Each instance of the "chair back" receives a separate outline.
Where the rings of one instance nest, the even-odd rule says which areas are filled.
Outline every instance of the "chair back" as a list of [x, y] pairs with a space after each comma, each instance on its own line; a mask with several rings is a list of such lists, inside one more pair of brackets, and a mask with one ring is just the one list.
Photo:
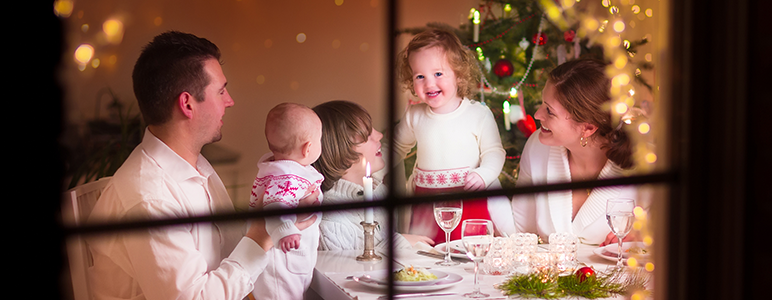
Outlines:
[[[112, 177], [105, 177], [95, 181], [81, 185], [69, 190], [65, 193], [62, 210], [64, 223], [66, 226], [73, 227], [79, 226], [88, 219], [93, 208], [100, 196], [104, 188], [109, 182]], [[79, 236], [68, 237], [66, 244], [68, 256], [70, 273], [73, 286], [73, 295], [75, 300], [90, 300], [91, 296], [88, 284], [87, 271], [89, 267], [93, 266], [93, 259], [84, 239]]]

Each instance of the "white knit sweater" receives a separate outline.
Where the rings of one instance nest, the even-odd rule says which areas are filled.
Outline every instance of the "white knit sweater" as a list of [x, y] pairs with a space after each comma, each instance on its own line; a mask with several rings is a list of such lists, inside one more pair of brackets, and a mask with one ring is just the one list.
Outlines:
[[[363, 226], [359, 223], [364, 220], [364, 209], [325, 212], [319, 226], [321, 235], [319, 245], [319, 250], [341, 250], [364, 249], [364, 239]], [[325, 204], [337, 204], [363, 201], [362, 186], [340, 178], [332, 188], [324, 193]], [[386, 232], [388, 215], [386, 210], [382, 208], [374, 208], [374, 220], [380, 224], [374, 235], [375, 248], [386, 248], [388, 241], [388, 236]], [[382, 199], [387, 195], [387, 189], [378, 178], [374, 178], [374, 187], [373, 198]], [[410, 244], [400, 233], [393, 233], [395, 248], [411, 248]]]

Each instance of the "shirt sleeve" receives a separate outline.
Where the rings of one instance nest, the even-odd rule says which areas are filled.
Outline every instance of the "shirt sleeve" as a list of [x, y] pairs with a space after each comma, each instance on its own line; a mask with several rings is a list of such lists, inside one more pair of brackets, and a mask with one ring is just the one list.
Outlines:
[[411, 122], [411, 110], [414, 108], [410, 107], [404, 116], [403, 119], [398, 122], [395, 127], [394, 141], [394, 145], [393, 145], [395, 156], [392, 160], [392, 163], [401, 163], [405, 157], [416, 145], [416, 137]]
[[480, 153], [480, 166], [472, 171], [480, 175], [485, 182], [486, 186], [490, 186], [493, 181], [497, 179], [504, 165], [506, 157], [506, 153], [502, 145], [497, 125], [490, 110], [486, 108], [478, 133]]
[[[283, 215], [276, 217], [267, 217], [265, 222], [267, 234], [269, 234], [274, 245], [278, 245], [278, 241], [282, 238], [294, 234], [300, 234], [300, 231], [295, 224], [297, 217], [295, 214], [289, 214], [287, 215]], [[269, 210], [274, 209], [281, 210], [291, 208], [287, 205], [279, 202], [275, 202], [265, 206], [264, 209]]]
[[[197, 248], [191, 232], [193, 224], [185, 224], [156, 228], [128, 233], [121, 240], [127, 251], [128, 266], [133, 269], [127, 270], [138, 282], [146, 299], [226, 299], [241, 300], [252, 291], [254, 282], [267, 265], [266, 252], [253, 240], [244, 236], [226, 259], [222, 260], [217, 268], [209, 270], [206, 260]], [[132, 215], [142, 217], [156, 219], [175, 217], [180, 209], [167, 202], [157, 201], [147, 201], [128, 210]]]

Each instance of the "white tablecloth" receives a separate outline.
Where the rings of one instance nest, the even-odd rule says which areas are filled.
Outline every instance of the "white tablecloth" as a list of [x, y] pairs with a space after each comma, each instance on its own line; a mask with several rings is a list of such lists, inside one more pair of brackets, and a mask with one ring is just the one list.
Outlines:
[[[385, 258], [377, 263], [359, 262], [354, 258], [362, 254], [362, 250], [352, 251], [319, 251], [311, 289], [324, 299], [332, 300], [345, 299], [372, 300], [386, 294], [386, 290], [373, 288], [346, 278], [369, 272], [386, 269], [386, 255], [379, 253]], [[422, 299], [465, 299], [462, 294], [472, 291], [474, 282], [474, 264], [470, 262], [450, 267], [435, 266], [438, 259], [416, 254], [418, 250], [431, 249], [427, 244], [411, 250], [398, 250], [395, 259], [404, 264], [419, 267], [429, 267], [433, 269], [461, 275], [463, 280], [456, 285], [431, 293], [443, 293], [454, 292], [458, 295]], [[577, 252], [578, 260], [598, 270], [604, 270], [615, 263], [593, 254], [594, 246], [580, 245]], [[500, 290], [495, 289], [494, 285], [508, 279], [505, 275], [496, 276], [484, 274], [481, 267], [479, 278], [481, 292], [492, 295], [489, 299], [505, 299]]]

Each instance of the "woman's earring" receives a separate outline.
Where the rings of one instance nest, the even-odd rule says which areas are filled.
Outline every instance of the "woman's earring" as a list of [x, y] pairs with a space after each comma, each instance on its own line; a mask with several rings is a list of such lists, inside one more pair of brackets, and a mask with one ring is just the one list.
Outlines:
[[580, 144], [582, 147], [586, 147], [589, 139], [590, 138], [580, 137]]

